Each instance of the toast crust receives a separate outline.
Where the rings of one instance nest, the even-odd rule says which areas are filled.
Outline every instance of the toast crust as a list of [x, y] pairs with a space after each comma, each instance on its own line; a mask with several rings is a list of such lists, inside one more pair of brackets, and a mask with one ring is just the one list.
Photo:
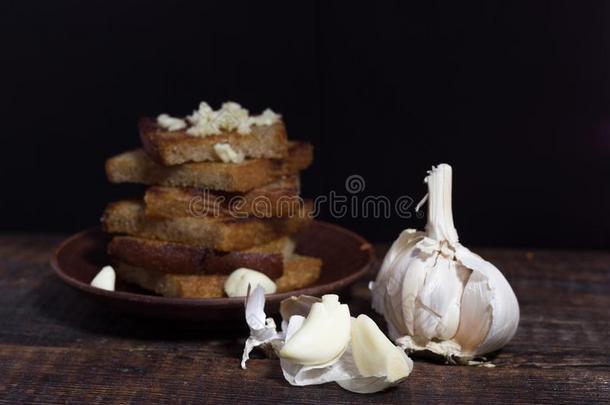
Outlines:
[[252, 126], [250, 134], [242, 135], [234, 131], [229, 131], [216, 135], [210, 135], [203, 137], [193, 136], [186, 133], [186, 129], [175, 131], [169, 131], [159, 126], [154, 118], [146, 117], [140, 119], [138, 127], [141, 141], [144, 149], [151, 158], [160, 165], [171, 166], [189, 162], [221, 161], [214, 150], [214, 145], [220, 143], [228, 143], [237, 153], [241, 152], [248, 158], [263, 158], [280, 159], [286, 157], [288, 152], [288, 142], [284, 123], [280, 121], [270, 126]]
[[302, 206], [303, 201], [300, 197], [300, 184], [298, 176], [289, 176], [262, 187], [257, 188], [245, 193], [214, 192], [206, 189], [158, 186], [153, 186], [147, 189], [144, 198], [147, 216], [168, 218], [179, 217], [199, 217], [211, 214], [233, 215], [238, 217], [247, 216], [253, 216], [259, 218], [282, 217], [289, 217], [296, 214]]
[[[124, 281], [138, 285], [143, 288], [167, 297], [184, 298], [217, 298], [225, 296], [224, 285], [228, 275], [199, 275], [167, 274], [119, 263], [116, 267], [118, 277]], [[321, 259], [305, 256], [293, 255], [290, 259], [286, 260], [284, 274], [275, 281], [278, 293], [285, 292], [306, 287], [314, 283], [319, 277], [321, 271], [322, 263]]]
[[105, 167], [108, 180], [112, 183], [137, 183], [177, 187], [184, 187], [205, 188], [230, 192], [247, 192], [258, 187], [264, 186], [285, 176], [293, 175], [309, 167], [313, 159], [313, 149], [310, 143], [298, 142], [290, 142], [288, 156], [284, 159], [279, 160], [269, 159], [253, 159], [238, 163], [209, 162], [187, 163], [178, 166], [166, 167], [156, 163], [141, 149], [134, 150], [122, 153], [107, 160]]
[[109, 233], [118, 234], [126, 234], [147, 239], [153, 239], [188, 244], [227, 252], [246, 249], [267, 243], [275, 239], [296, 233], [310, 223], [313, 206], [312, 202], [306, 202], [298, 214], [289, 218], [277, 218], [261, 219], [253, 217], [237, 218], [230, 216], [215, 216], [172, 218], [155, 218], [146, 216], [144, 202], [135, 200], [122, 200], [108, 205], [101, 220], [104, 230]]
[[190, 245], [126, 236], [115, 236], [108, 245], [108, 254], [115, 259], [132, 266], [144, 268], [162, 273], [189, 274], [229, 274], [236, 269], [242, 267], [253, 269], [265, 274], [272, 279], [279, 278], [283, 273], [283, 262], [285, 255], [291, 254], [295, 244], [287, 237], [283, 237], [264, 245], [256, 246], [247, 250], [224, 253], [211, 249]]

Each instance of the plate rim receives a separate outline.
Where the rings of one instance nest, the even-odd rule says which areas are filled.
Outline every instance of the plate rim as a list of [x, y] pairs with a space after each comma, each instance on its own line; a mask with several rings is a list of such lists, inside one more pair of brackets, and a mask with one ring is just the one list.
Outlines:
[[[110, 291], [97, 288], [90, 285], [68, 275], [62, 269], [58, 262], [58, 257], [60, 253], [67, 245], [89, 233], [101, 230], [101, 226], [97, 225], [71, 235], [62, 241], [53, 252], [49, 262], [55, 274], [65, 283], [71, 287], [99, 297], [115, 300], [135, 302], [148, 305], [164, 305], [188, 307], [234, 307], [238, 305], [244, 305], [244, 297], [198, 298], [187, 298], [165, 297], [158, 295], [141, 294], [123, 291]], [[372, 244], [355, 232], [336, 224], [320, 220], [314, 220], [314, 223], [336, 230], [360, 242], [360, 250], [368, 252], [368, 260], [361, 268], [345, 277], [330, 283], [298, 289], [281, 293], [267, 294], [265, 299], [269, 302], [277, 302], [298, 295], [312, 295], [327, 294], [341, 289], [352, 284], [364, 276], [376, 261], [376, 256]]]

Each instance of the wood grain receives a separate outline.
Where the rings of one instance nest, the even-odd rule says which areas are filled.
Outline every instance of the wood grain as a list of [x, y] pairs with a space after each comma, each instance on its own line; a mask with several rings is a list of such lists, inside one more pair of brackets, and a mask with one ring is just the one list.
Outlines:
[[[610, 399], [610, 295], [610, 254], [605, 252], [528, 251], [505, 249], [483, 249], [478, 252], [501, 268], [513, 286], [521, 304], [521, 322], [516, 337], [493, 360], [496, 368], [450, 367], [428, 359], [417, 358], [412, 375], [400, 386], [387, 392], [364, 396], [350, 393], [333, 384], [302, 388], [291, 387], [283, 379], [278, 362], [255, 354], [246, 371], [239, 368], [239, 360], [246, 331], [243, 324], [183, 323], [135, 318], [106, 308], [62, 284], [53, 274], [48, 264], [49, 255], [63, 237], [50, 235], [0, 235], [0, 403], [116, 403], [139, 402], [162, 403], [369, 403], [608, 403]], [[366, 281], [353, 286], [349, 303], [353, 313], [371, 313]], [[382, 258], [386, 248], [378, 246], [378, 254]]]

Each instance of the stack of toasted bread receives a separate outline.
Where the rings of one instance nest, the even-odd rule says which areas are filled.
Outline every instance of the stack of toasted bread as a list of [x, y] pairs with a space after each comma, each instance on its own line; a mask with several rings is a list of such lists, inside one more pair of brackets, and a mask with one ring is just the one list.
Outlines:
[[[296, 254], [292, 236], [311, 222], [312, 203], [300, 199], [299, 172], [312, 164], [313, 148], [307, 143], [288, 141], [282, 119], [269, 125], [253, 125], [250, 133], [244, 134], [229, 130], [206, 136], [193, 136], [184, 128], [168, 130], [153, 118], [143, 118], [138, 125], [143, 148], [116, 155], [106, 162], [106, 171], [110, 183], [139, 183], [149, 185], [142, 200], [124, 200], [108, 204], [102, 219], [104, 230], [114, 235], [107, 250], [113, 259], [118, 278], [167, 297], [205, 298], [225, 296], [224, 284], [230, 272], [244, 267], [263, 273], [275, 281], [279, 293], [307, 286], [319, 277], [322, 263], [320, 259]], [[236, 162], [221, 158], [217, 145], [224, 145], [243, 158]]]

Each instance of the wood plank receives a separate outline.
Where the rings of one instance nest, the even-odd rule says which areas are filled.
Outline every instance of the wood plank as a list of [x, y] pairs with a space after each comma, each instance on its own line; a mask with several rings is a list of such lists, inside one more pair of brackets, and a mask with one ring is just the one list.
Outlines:
[[[555, 403], [610, 402], [610, 295], [610, 254], [606, 252], [568, 252], [483, 249], [476, 251], [500, 267], [513, 286], [521, 304], [521, 324], [513, 341], [493, 359], [496, 368], [482, 368], [449, 366], [424, 358], [416, 358], [415, 370], [405, 383], [387, 392], [364, 396], [350, 393], [333, 384], [302, 388], [292, 387], [284, 380], [277, 360], [265, 359], [258, 353], [245, 371], [239, 368], [243, 339], [248, 334], [243, 324], [182, 323], [134, 318], [103, 307], [64, 285], [52, 273], [47, 260], [62, 236], [28, 235], [0, 235], [0, 392], [0, 403], [131, 402], [136, 401], [226, 403], [258, 402], [301, 403], [399, 402], [404, 403], [472, 402], [515, 403]], [[353, 314], [367, 312], [384, 327], [383, 320], [370, 310], [370, 299], [365, 279], [353, 287], [349, 304]], [[380, 256], [385, 252], [385, 246], [379, 246]]]
[[174, 351], [108, 349], [102, 347], [74, 348], [0, 346], [0, 368], [11, 371], [0, 380], [0, 390], [3, 400], [10, 402], [61, 402], [77, 398], [85, 403], [125, 402], [143, 400], [158, 402], [179, 400], [184, 402], [229, 403], [277, 402], [282, 403], [369, 403], [407, 401], [411, 403], [435, 403], [452, 399], [458, 402], [528, 403], [571, 402], [577, 403], [583, 400], [608, 401], [608, 371], [601, 368], [581, 367], [560, 367], [552, 369], [539, 369], [535, 367], [493, 368], [455, 367], [418, 362], [411, 376], [400, 386], [383, 393], [363, 396], [350, 393], [333, 384], [310, 387], [291, 387], [284, 380], [277, 360], [252, 360], [247, 370], [240, 370], [237, 359], [221, 355], [212, 355], [209, 351], [179, 349]]

